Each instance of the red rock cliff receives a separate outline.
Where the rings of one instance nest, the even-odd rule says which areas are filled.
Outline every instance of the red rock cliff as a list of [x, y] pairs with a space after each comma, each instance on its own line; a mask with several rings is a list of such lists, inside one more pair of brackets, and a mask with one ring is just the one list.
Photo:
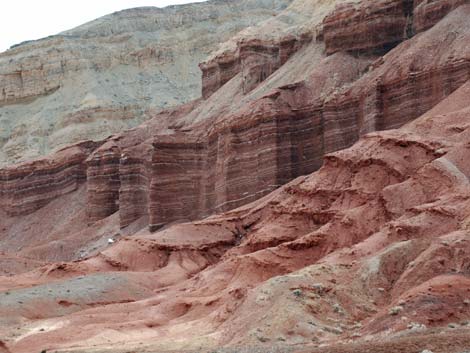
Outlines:
[[[150, 124], [114, 137], [88, 157], [84, 168], [85, 155], [80, 154], [75, 168], [80, 171], [80, 178], [65, 178], [71, 180], [83, 178], [86, 169], [89, 221], [94, 222], [119, 211], [121, 227], [125, 227], [140, 218], [145, 217], [153, 230], [172, 221], [201, 218], [214, 212], [228, 210], [259, 198], [297, 176], [309, 173], [319, 168], [324, 154], [351, 146], [364, 133], [398, 127], [412, 120], [428, 110], [470, 78], [469, 28], [467, 24], [468, 6], [460, 6], [432, 28], [402, 43], [382, 57], [370, 56], [370, 48], [384, 48], [384, 42], [372, 36], [368, 45], [359, 34], [354, 38], [363, 44], [342, 47], [341, 41], [334, 44], [339, 32], [329, 33], [332, 21], [339, 20], [337, 30], [346, 33], [353, 22], [363, 18], [365, 27], [357, 26], [361, 31], [378, 21], [376, 17], [371, 23], [368, 15], [383, 16], [383, 22], [401, 20], [410, 12], [403, 2], [385, 1], [372, 4], [366, 3], [357, 7], [341, 7], [325, 20], [325, 44], [347, 52], [355, 52], [355, 56], [339, 53], [324, 57], [315, 64], [313, 71], [302, 81], [280, 86], [230, 112], [196, 123], [189, 129], [185, 127], [184, 119], [192, 111], [214, 103], [210, 100], [194, 103], [171, 112], [163, 113]], [[269, 47], [266, 43], [250, 42], [240, 48], [240, 71], [233, 77], [240, 80], [242, 92], [252, 91], [258, 85], [268, 85], [283, 63], [293, 66], [302, 58], [301, 51], [318, 43], [293, 39]], [[29, 192], [15, 193], [13, 204], [19, 214], [38, 207], [55, 197], [53, 192], [34, 202], [34, 188], [25, 188]], [[74, 189], [64, 182], [52, 186], [60, 194]], [[37, 164], [37, 172], [28, 171], [31, 181], [42, 173], [42, 164]], [[388, 27], [377, 26], [373, 29], [388, 38]], [[5, 196], [12, 184], [6, 176], [2, 186]], [[381, 5], [394, 6], [389, 19]], [[50, 187], [48, 179], [42, 181], [44, 190]], [[371, 6], [367, 16], [357, 14], [366, 9]], [[365, 55], [356, 56], [363, 48]], [[447, 33], [456, 33], [452, 38]]]

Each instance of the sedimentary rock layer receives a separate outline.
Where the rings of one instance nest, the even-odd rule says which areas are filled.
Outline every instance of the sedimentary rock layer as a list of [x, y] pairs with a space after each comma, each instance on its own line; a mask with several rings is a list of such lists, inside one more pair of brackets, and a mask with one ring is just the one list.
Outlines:
[[[126, 225], [142, 216], [148, 216], [151, 229], [179, 220], [201, 218], [214, 212], [228, 210], [259, 198], [292, 179], [315, 170], [321, 165], [324, 148], [324, 124], [322, 112], [322, 101], [314, 98], [330, 83], [330, 73], [339, 68], [337, 75], [347, 82], [355, 80], [367, 65], [368, 60], [360, 60], [347, 55], [339, 54], [327, 59], [317, 70], [325, 79], [308, 85], [301, 82], [280, 87], [217, 123], [210, 128], [205, 123], [189, 132], [180, 131], [165, 135], [158, 135], [143, 143], [139, 149], [123, 149], [125, 157], [121, 158], [121, 170], [135, 170], [136, 184], [125, 186], [129, 190], [148, 190], [148, 196], [139, 198], [138, 207], [121, 198], [117, 201], [116, 184], [109, 179], [107, 173], [99, 172], [105, 181], [95, 186], [96, 177], [89, 180], [94, 185], [88, 189], [90, 200], [97, 200], [92, 206], [98, 210], [108, 210], [107, 216], [117, 209], [108, 206], [108, 199], [102, 200], [98, 194], [113, 195], [111, 205], [120, 204], [121, 224]], [[101, 151], [108, 147], [104, 145], [89, 161], [96, 159], [106, 163]], [[313, 102], [298, 99], [310, 96]], [[126, 194], [121, 183], [121, 197]], [[90, 172], [96, 170], [95, 165], [90, 165]], [[138, 208], [135, 213], [123, 211]]]
[[411, 36], [413, 3], [413, 0], [377, 0], [372, 1], [365, 1], [358, 5], [351, 3], [339, 6], [329, 15], [324, 18], [323, 25], [323, 34], [327, 53], [331, 54], [338, 51], [365, 52], [371, 52], [384, 53]]
[[200, 63], [199, 66], [202, 72], [202, 97], [205, 99], [209, 98], [212, 94], [236, 75], [240, 70], [240, 61], [237, 53], [223, 53], [223, 54], [207, 62]]
[[415, 7], [413, 13], [414, 17], [413, 20], [413, 24], [415, 32], [419, 33], [430, 28], [434, 25], [444, 17], [450, 12], [456, 8], [461, 5], [470, 2], [467, 0], [414, 0]]
[[259, 40], [242, 41], [239, 46], [239, 52], [243, 82], [243, 93], [246, 94], [258, 86], [262, 82], [283, 65], [293, 54], [312, 39], [311, 34], [305, 34], [299, 38], [292, 36], [282, 38], [279, 42], [275, 43], [264, 42]]
[[[470, 78], [470, 51], [466, 44], [470, 37], [470, 30], [465, 23], [470, 7], [461, 6], [450, 14], [436, 26], [400, 45], [370, 65], [372, 57], [356, 57], [342, 53], [337, 53], [319, 60], [310, 76], [304, 80], [279, 87], [229, 113], [195, 123], [189, 131], [185, 126], [185, 119], [198, 105], [213, 104], [210, 99], [206, 102], [196, 102], [180, 109], [158, 115], [153, 123], [112, 138], [87, 158], [86, 167], [89, 221], [94, 222], [119, 211], [121, 227], [125, 227], [140, 218], [146, 218], [152, 230], [174, 221], [196, 219], [218, 211], [225, 211], [257, 199], [297, 176], [309, 173], [320, 167], [323, 155], [350, 146], [363, 135], [370, 132], [398, 127], [412, 120], [431, 108]], [[276, 70], [277, 65], [291, 57], [293, 66], [298, 58], [291, 55], [302, 46], [317, 45], [309, 40], [302, 42], [293, 39], [280, 47], [252, 42], [240, 51], [246, 50], [245, 65], [254, 69], [248, 74], [238, 72], [242, 90], [249, 81], [254, 86], [261, 84], [268, 69]], [[446, 33], [456, 30], [456, 35], [450, 41]], [[447, 40], [446, 51], [442, 50], [442, 42]]]
[[200, 97], [201, 89], [200, 72], [197, 65], [222, 43], [243, 29], [273, 17], [286, 8], [293, 0], [246, 0], [233, 2], [224, 0], [203, 2], [163, 8], [151, 7], [129, 9], [108, 15], [62, 33], [39, 40], [22, 43], [0, 54], [0, 165], [30, 160], [84, 139], [103, 139], [111, 135], [138, 125], [152, 116], [147, 111], [173, 107]]
[[240, 72], [242, 73], [243, 87], [243, 94], [248, 93], [256, 87], [278, 69], [296, 52], [303, 46], [312, 40], [312, 34], [307, 32], [297, 36], [290, 35], [276, 40], [267, 40], [249, 39], [238, 41], [236, 51], [232, 52], [224, 52], [199, 65], [202, 72], [202, 94], [203, 98], [207, 99], [216, 91]]
[[116, 212], [119, 208], [119, 200], [120, 178], [119, 170], [120, 166], [121, 150], [116, 144], [109, 147], [105, 146], [96, 152], [86, 160], [87, 167], [86, 172], [88, 198], [87, 205], [87, 209], [90, 223], [104, 218]]
[[150, 191], [151, 165], [144, 156], [147, 154], [140, 149], [139, 151], [128, 152], [121, 156], [119, 167], [119, 177], [120, 181], [119, 196], [119, 211], [120, 227], [124, 228], [136, 220], [142, 217], [148, 218]]
[[378, 1], [364, 1], [359, 4], [353, 2], [340, 5], [323, 20], [323, 36], [328, 54], [344, 50], [359, 53], [365, 53], [369, 52], [384, 53], [404, 40], [432, 27], [453, 10], [469, 2], [466, 0], [382, 0]]
[[[422, 36], [398, 47], [373, 65], [370, 72], [342, 91], [331, 94], [323, 99], [308, 99], [315, 96], [318, 86], [309, 86], [308, 81], [279, 88], [234, 115], [226, 117], [223, 127], [216, 126], [202, 144], [199, 139], [197, 147], [197, 158], [188, 153], [195, 146], [183, 144], [191, 138], [174, 135], [176, 149], [172, 150], [170, 141], [165, 146], [163, 155], [175, 163], [165, 178], [152, 179], [153, 190], [150, 213], [150, 225], [160, 225], [176, 220], [170, 214], [176, 214], [190, 203], [186, 215], [193, 215], [197, 208], [200, 218], [214, 211], [224, 211], [240, 205], [247, 201], [261, 196], [277, 186], [291, 179], [314, 170], [321, 165], [322, 155], [351, 146], [361, 136], [369, 132], [399, 127], [424, 113], [459, 87], [470, 78], [470, 53], [464, 43], [469, 39], [470, 33], [464, 23], [470, 8], [466, 7], [453, 14], [451, 18]], [[182, 185], [191, 185], [189, 197], [176, 186], [166, 193], [164, 185], [157, 186], [161, 180], [180, 180]], [[440, 49], [450, 23], [454, 29], [459, 28], [460, 33], [448, 46], [445, 52]], [[192, 158], [199, 161], [189, 168], [186, 163]], [[164, 210], [164, 200], [171, 200], [171, 207]], [[190, 174], [194, 176], [194, 183], [187, 182]], [[328, 72], [327, 64], [323, 63], [322, 69]], [[158, 155], [159, 144], [154, 153]], [[423, 55], [430, 60], [422, 60]]]
[[[240, 70], [210, 97], [158, 114], [138, 127], [107, 138], [103, 144], [83, 143], [48, 158], [0, 172], [0, 201], [12, 217], [0, 210], [0, 263], [8, 277], [0, 276], [0, 351], [22, 353], [37, 351], [80, 353], [93, 351], [118, 353], [133, 352], [232, 350], [295, 352], [423, 352], [464, 352], [470, 345], [470, 99], [470, 5], [459, 5], [430, 28], [397, 45], [384, 56], [376, 56], [377, 48], [385, 48], [376, 34], [362, 50], [344, 48], [327, 56], [319, 37], [301, 44], [278, 69], [283, 57], [265, 38], [246, 47], [246, 73], [240, 56]], [[371, 12], [359, 6], [370, 30], [381, 30], [371, 15], [380, 13], [374, 6], [397, 2], [370, 2]], [[30, 215], [53, 195], [56, 199]], [[396, 12], [391, 11], [391, 22], [397, 21]], [[356, 41], [366, 43], [359, 32]]]
[[[16, 353], [29, 353], [33, 347], [70, 352], [85, 352], [92, 346], [105, 352], [164, 351], [168, 349], [210, 351], [222, 346], [253, 346], [270, 352], [274, 344], [281, 345], [280, 352], [295, 350], [321, 352], [360, 352], [364, 349], [394, 351], [397, 339], [401, 352], [425, 349], [463, 351], [470, 343], [468, 320], [470, 316], [469, 289], [470, 166], [469, 81], [431, 111], [401, 129], [367, 134], [351, 148], [327, 155], [323, 166], [315, 173], [298, 178], [258, 201], [237, 209], [196, 222], [173, 225], [157, 233], [145, 231], [123, 238], [100, 253], [80, 261], [43, 266], [23, 276], [0, 278], [0, 287], [9, 291], [0, 293], [0, 314], [13, 322], [0, 326], [0, 332], [7, 348]], [[197, 152], [197, 141], [186, 141]], [[31, 324], [45, 329], [31, 331]], [[161, 138], [159, 148], [168, 142]], [[51, 297], [51, 290], [60, 298]], [[172, 162], [161, 157], [163, 163]]]
[[87, 177], [85, 160], [88, 156], [101, 143], [87, 141], [64, 149], [46, 158], [41, 159], [16, 165], [0, 170], [0, 207], [6, 211], [10, 216], [30, 214], [40, 208], [52, 200], [64, 194], [69, 193], [77, 189], [80, 184], [86, 182]]
[[259, 198], [265, 195], [296, 176], [310, 172], [319, 167], [322, 153], [321, 148], [321, 122], [313, 123], [307, 114], [303, 117], [288, 110], [285, 102], [276, 104], [271, 97], [266, 99], [265, 105], [272, 105], [270, 110], [263, 110], [264, 115], [251, 116], [234, 124], [216, 129], [202, 143], [197, 141], [191, 142], [187, 136], [179, 136], [176, 142], [174, 136], [165, 142], [159, 141], [154, 143], [153, 169], [150, 196], [149, 221], [152, 228], [180, 219], [193, 219], [208, 215], [214, 212], [228, 210]]

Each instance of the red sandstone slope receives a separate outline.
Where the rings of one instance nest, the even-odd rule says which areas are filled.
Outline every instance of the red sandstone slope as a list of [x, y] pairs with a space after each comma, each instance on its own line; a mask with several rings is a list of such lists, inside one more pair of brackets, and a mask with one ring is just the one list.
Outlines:
[[[408, 40], [411, 14], [406, 1], [377, 1], [338, 8], [324, 20], [323, 35], [325, 42], [306, 41], [273, 73], [249, 92], [242, 91], [249, 76], [239, 73], [204, 101], [197, 101], [159, 115], [142, 126], [98, 143], [81, 143], [48, 158], [0, 171], [0, 192], [4, 208], [0, 219], [3, 273], [17, 275], [0, 278], [0, 336], [12, 353], [47, 349], [65, 352], [112, 352], [210, 348], [228, 345], [282, 345], [281, 352], [300, 345], [328, 345], [355, 340], [359, 347], [393, 345], [393, 339], [413, 340], [415, 353], [427, 348], [426, 336], [442, 331], [442, 339], [457, 337], [449, 353], [470, 347], [470, 334], [465, 324], [470, 318], [470, 230], [470, 127], [469, 6], [453, 3], [436, 15], [430, 2], [415, 2], [414, 14], [420, 11], [419, 33]], [[263, 197], [232, 211], [196, 222], [168, 225], [175, 220], [194, 219]], [[385, 30], [380, 42], [366, 32]], [[279, 185], [318, 168], [316, 173], [299, 177], [271, 193]], [[146, 226], [167, 226], [162, 231], [151, 233]], [[404, 41], [382, 57], [376, 57], [399, 41]], [[398, 130], [373, 132], [409, 123]], [[380, 17], [392, 26], [380, 26]], [[344, 40], [353, 28], [355, 35]], [[257, 54], [260, 47], [250, 47]]]
[[[425, 327], [446, 327], [449, 322], [458, 325], [470, 318], [470, 282], [468, 278], [470, 259], [468, 228], [470, 220], [470, 125], [469, 82], [427, 114], [401, 129], [367, 135], [351, 148], [327, 156], [323, 167], [312, 175], [299, 178], [259, 201], [228, 213], [198, 222], [178, 225], [153, 234], [143, 232], [122, 240], [99, 255], [80, 262], [39, 269], [15, 279], [16, 285], [41, 284], [30, 288], [14, 289], [2, 294], [0, 311], [11, 323], [3, 328], [2, 335], [13, 352], [30, 352], [33, 346], [48, 349], [75, 347], [71, 351], [109, 351], [144, 349], [170, 349], [206, 347], [230, 344], [291, 344], [311, 342], [330, 344], [350, 339], [380, 341], [384, 336], [422, 333]], [[47, 299], [41, 294], [53, 289], [54, 296]], [[419, 347], [427, 347], [424, 340]]]

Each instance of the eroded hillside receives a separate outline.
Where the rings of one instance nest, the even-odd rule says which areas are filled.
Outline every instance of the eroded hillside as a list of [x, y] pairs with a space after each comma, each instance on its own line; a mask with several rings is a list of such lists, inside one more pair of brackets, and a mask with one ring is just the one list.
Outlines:
[[0, 334], [5, 352], [29, 353], [32, 349], [71, 353], [94, 352], [219, 351], [224, 352], [409, 352], [460, 353], [470, 348], [470, 46], [470, 5], [463, 1], [423, 1], [389, 0], [353, 2], [314, 0], [295, 0], [281, 14], [230, 39], [202, 63], [202, 99], [156, 113], [144, 124], [102, 140], [81, 142], [49, 156], [0, 170], [0, 260], [3, 275], [0, 279]]
[[271, 18], [290, 4], [291, 0], [250, 0], [234, 1], [217, 0], [208, 2], [163, 8], [140, 8], [126, 10], [109, 15], [68, 31], [37, 41], [26, 42], [16, 46], [0, 55], [0, 165], [10, 164], [19, 160], [23, 161], [47, 154], [56, 149], [81, 140], [105, 138], [112, 134], [138, 125], [149, 118], [157, 111], [196, 99], [200, 96], [201, 86], [198, 64], [223, 41], [227, 40], [241, 30]]

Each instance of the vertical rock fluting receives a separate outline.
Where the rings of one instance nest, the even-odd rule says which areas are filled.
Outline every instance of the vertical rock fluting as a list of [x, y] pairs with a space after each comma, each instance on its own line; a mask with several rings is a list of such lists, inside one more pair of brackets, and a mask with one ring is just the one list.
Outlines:
[[225, 52], [224, 53], [206, 62], [200, 63], [199, 66], [202, 72], [202, 98], [207, 99], [222, 86], [240, 72], [240, 61], [237, 53]]
[[110, 141], [92, 154], [86, 161], [87, 165], [87, 212], [90, 223], [100, 220], [110, 215], [119, 210], [119, 192], [121, 184], [119, 170], [120, 166], [121, 150], [113, 141]]
[[[199, 141], [207, 141], [197, 145], [197, 157], [190, 155], [191, 146], [168, 142], [163, 150], [161, 145], [156, 146], [156, 154], [176, 164], [162, 172], [155, 163], [152, 178], [152, 190], [157, 190], [149, 198], [160, 205], [150, 210], [151, 224], [157, 226], [178, 220], [180, 216], [199, 218], [214, 212], [226, 211], [261, 197], [277, 187], [300, 175], [316, 170], [321, 165], [324, 154], [349, 147], [363, 135], [373, 131], [396, 128], [420, 116], [454, 91], [470, 78], [470, 58], [465, 50], [458, 57], [444, 59], [437, 63], [418, 65], [413, 60], [403, 63], [401, 67], [394, 64], [394, 58], [408, 55], [407, 51], [393, 53], [388, 63], [364, 76], [348, 88], [313, 102], [305, 97], [313, 96], [313, 88], [301, 83], [281, 87], [224, 120], [224, 124], [217, 126]], [[172, 208], [167, 208], [162, 199], [171, 199]], [[391, 66], [397, 68], [393, 75], [389, 75]], [[179, 137], [178, 141], [189, 141], [189, 138]], [[435, 48], [430, 47], [429, 58]], [[194, 193], [190, 198], [185, 192]], [[188, 166], [188, 158], [194, 163]]]
[[415, 33], [420, 33], [432, 27], [453, 10], [464, 4], [470, 3], [468, 0], [377, 0], [372, 1], [368, 0], [358, 4], [350, 3], [339, 6], [329, 15], [323, 21], [324, 38], [327, 55], [338, 51], [365, 52], [385, 53], [392, 48]]
[[326, 16], [323, 22], [323, 37], [325, 42], [327, 55], [340, 51], [382, 53], [386, 52], [410, 36], [409, 32], [412, 24], [412, 0], [374, 0], [372, 1], [365, 1], [359, 4], [352, 3], [339, 6], [330, 15]]
[[208, 172], [205, 167], [205, 144], [197, 141], [186, 135], [178, 135], [174, 136], [162, 136], [156, 137], [153, 143], [153, 149], [149, 200], [149, 226], [151, 230], [155, 230], [167, 223], [178, 220], [189, 220], [197, 217], [204, 213], [201, 200], [203, 188], [202, 184], [204, 174]]
[[121, 155], [119, 166], [120, 187], [119, 190], [119, 211], [120, 227], [123, 228], [129, 225], [136, 220], [142, 217], [148, 218], [150, 175], [151, 165], [148, 161], [148, 157], [147, 144], [142, 147], [135, 150], [127, 151]]
[[119, 174], [121, 184], [119, 190], [119, 217], [120, 227], [124, 228], [140, 218], [145, 217], [148, 221], [148, 207], [150, 186], [150, 181], [149, 174], [150, 166], [145, 157], [140, 157], [140, 154], [136, 154], [129, 157], [126, 152], [121, 158], [119, 165]]
[[240, 54], [243, 83], [243, 93], [246, 94], [258, 86], [258, 84], [263, 81], [276, 70], [280, 67], [280, 57], [279, 53], [280, 49], [278, 46], [256, 40], [249, 40], [251, 41], [240, 43]]
[[305, 44], [312, 40], [312, 36], [308, 34], [304, 34], [298, 38], [294, 36], [288, 36], [283, 38], [279, 41], [266, 41], [253, 39], [239, 42], [239, 52], [241, 69], [243, 81], [243, 93], [247, 94], [256, 87], [278, 69], [296, 52]]
[[14, 165], [0, 170], [0, 207], [5, 210], [8, 215], [12, 216], [25, 215], [34, 212], [57, 197], [76, 190], [80, 184], [86, 181], [86, 167], [85, 160], [91, 151], [101, 144], [97, 142], [86, 141], [61, 150], [50, 156], [33, 161]]
[[[444, 21], [427, 32], [404, 43], [375, 62], [370, 68], [370, 73], [339, 94], [334, 94], [326, 99], [323, 108], [325, 127], [325, 153], [349, 146], [365, 133], [378, 130], [397, 128], [421, 115], [450, 94], [470, 78], [470, 52], [466, 43], [470, 34], [462, 22], [466, 21], [466, 14], [470, 11], [469, 7], [462, 7], [460, 12], [454, 14], [454, 19]], [[350, 5], [337, 8], [324, 22], [325, 42], [328, 51], [333, 52], [337, 50], [355, 52], [368, 48], [380, 48], [381, 41], [376, 42], [379, 46], [374, 45], [368, 41], [383, 32], [375, 28], [379, 32], [369, 36], [367, 32], [372, 31], [372, 27], [366, 30], [369, 19], [384, 3], [402, 9], [397, 13], [409, 14], [411, 7], [407, 1], [379, 1], [372, 4], [366, 2], [358, 6]], [[431, 6], [431, 1], [414, 2], [416, 12], [420, 7]], [[448, 2], [448, 11], [452, 7], [458, 8], [458, 2]], [[365, 24], [354, 28], [354, 21], [363, 20]], [[350, 35], [355, 31], [361, 31], [364, 35]], [[391, 11], [392, 22], [396, 17], [396, 11]], [[400, 2], [403, 7], [397, 7]]]
[[166, 110], [156, 113], [151, 120], [134, 129], [128, 130], [112, 137], [100, 148], [93, 152], [87, 160], [88, 171], [87, 175], [88, 181], [87, 195], [88, 203], [88, 215], [90, 223], [104, 218], [118, 211], [121, 229], [126, 227], [135, 221], [141, 218], [148, 220], [150, 203], [150, 184], [152, 176], [152, 159], [154, 149], [152, 145], [153, 137], [157, 132], [167, 127], [170, 123], [187, 114], [198, 105], [199, 101], [194, 101], [174, 109]]
[[[215, 212], [225, 211], [255, 200], [296, 177], [314, 171], [321, 165], [324, 154], [351, 146], [361, 136], [369, 132], [398, 127], [416, 118], [442, 100], [470, 78], [470, 52], [467, 45], [470, 34], [461, 23], [468, 20], [470, 6], [463, 6], [454, 13], [450, 24], [443, 20], [440, 24], [400, 45], [365, 70], [370, 61], [370, 55], [355, 56], [342, 53], [333, 54], [316, 63], [318, 70], [302, 81], [282, 86], [257, 99], [252, 100], [218, 119], [202, 119], [188, 131], [178, 119], [187, 116], [194, 106], [157, 118], [173, 122], [145, 126], [138, 131], [124, 133], [118, 138], [112, 138], [91, 155], [80, 169], [83, 174], [86, 169], [90, 223], [99, 220], [119, 211], [122, 228], [141, 218], [147, 217], [151, 230], [175, 221], [198, 219]], [[282, 46], [262, 44], [247, 46], [241, 60], [248, 60], [243, 64], [253, 69], [244, 81], [258, 85], [265, 75], [292, 56], [300, 42], [286, 40]], [[43, 203], [35, 201], [34, 189], [18, 183], [19, 187], [29, 191], [15, 194], [18, 213], [27, 211], [29, 204], [39, 207]], [[383, 42], [369, 43], [357, 34], [360, 45], [340, 41], [335, 44], [338, 50], [349, 52], [362, 48], [383, 48]], [[3, 195], [14, 195], [15, 181], [21, 177], [11, 177], [6, 173], [0, 186]], [[347, 27], [335, 29], [346, 33], [351, 23], [346, 21]], [[54, 182], [60, 193], [74, 189], [61, 188]], [[448, 41], [445, 51], [441, 50], [441, 42]], [[392, 11], [390, 20], [395, 22], [396, 12]], [[410, 9], [402, 7], [400, 11], [406, 15]], [[454, 29], [456, 34], [450, 38], [447, 33]], [[376, 4], [396, 4], [395, 0]], [[386, 11], [369, 13], [386, 15]], [[362, 18], [353, 12], [353, 19]], [[371, 23], [365, 13], [364, 21]], [[40, 170], [31, 175], [42, 175]], [[48, 180], [44, 180], [44, 191]], [[325, 28], [326, 37], [329, 29]]]
[[215, 212], [226, 211], [255, 200], [265, 195], [299, 175], [306, 174], [320, 167], [323, 154], [323, 140], [321, 114], [314, 114], [310, 107], [297, 111], [291, 110], [289, 101], [295, 94], [295, 90], [303, 88], [298, 85], [293, 85], [275, 91], [264, 98], [231, 123], [217, 126], [204, 137], [199, 139], [186, 135], [165, 136], [157, 138], [153, 145], [154, 149], [149, 211], [150, 227], [154, 230], [165, 224], [179, 220], [200, 218]]
[[444, 66], [410, 73], [402, 77], [388, 80], [381, 76], [374, 83], [369, 82], [364, 86], [353, 86], [340, 95], [329, 97], [323, 106], [324, 133], [325, 153], [331, 152], [351, 146], [361, 136], [369, 132], [397, 128], [423, 114], [467, 81], [470, 77], [470, 59], [449, 62]]

